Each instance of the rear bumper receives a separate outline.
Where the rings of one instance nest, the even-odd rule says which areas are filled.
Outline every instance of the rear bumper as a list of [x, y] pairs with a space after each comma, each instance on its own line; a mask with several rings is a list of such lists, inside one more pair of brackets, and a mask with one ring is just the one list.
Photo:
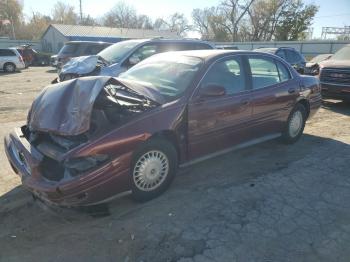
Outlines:
[[24, 136], [20, 128], [16, 128], [15, 131], [5, 136], [5, 152], [12, 168], [21, 178], [23, 186], [45, 202], [56, 205], [63, 206], [75, 206], [90, 205], [102, 202], [130, 189], [130, 182], [129, 169], [131, 158], [131, 153], [125, 154], [101, 166], [94, 170], [73, 178], [65, 178], [58, 182], [48, 180], [42, 175], [40, 167], [41, 162], [44, 156], [33, 146], [27, 140]]
[[340, 99], [344, 99], [349, 100], [350, 98], [350, 82], [348, 86], [347, 84], [342, 85], [330, 83], [321, 83], [322, 93], [323, 98]]
[[24, 62], [22, 63], [16, 63], [16, 69], [19, 70], [27, 68], [26, 67], [25, 63]]

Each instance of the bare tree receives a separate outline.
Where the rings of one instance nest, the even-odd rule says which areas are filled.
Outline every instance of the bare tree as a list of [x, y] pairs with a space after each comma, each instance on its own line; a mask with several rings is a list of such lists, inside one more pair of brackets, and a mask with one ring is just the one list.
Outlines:
[[210, 20], [215, 14], [215, 9], [213, 6], [212, 8], [196, 9], [195, 8], [192, 12], [192, 17], [194, 25], [193, 28], [199, 32], [202, 36], [202, 39], [209, 40], [211, 39], [212, 35], [211, 31]]
[[78, 16], [76, 12], [74, 11], [74, 7], [68, 4], [63, 3], [65, 2], [58, 1], [55, 5], [52, 12], [53, 17], [53, 21], [57, 23], [64, 24], [77, 24], [78, 20]]
[[124, 28], [136, 28], [137, 26], [137, 16], [136, 9], [132, 6], [129, 5], [122, 1], [119, 1], [113, 8], [106, 16], [104, 21], [104, 25], [106, 26]]
[[23, 22], [22, 6], [15, 0], [0, 0], [0, 35], [9, 36], [13, 38], [16, 38], [15, 30], [16, 32]]
[[227, 31], [231, 36], [232, 37], [232, 41], [237, 41], [239, 40], [238, 36], [239, 28], [240, 23], [248, 11], [250, 7], [255, 0], [225, 0], [221, 3], [220, 8], [222, 15], [225, 19], [223, 23], [221, 24]]

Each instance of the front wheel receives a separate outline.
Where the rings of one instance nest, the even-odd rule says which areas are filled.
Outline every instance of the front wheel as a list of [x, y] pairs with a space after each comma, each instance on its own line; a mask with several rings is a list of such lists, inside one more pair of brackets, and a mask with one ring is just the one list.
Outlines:
[[152, 139], [146, 142], [134, 155], [131, 167], [132, 184], [132, 195], [135, 200], [140, 201], [146, 201], [155, 198], [166, 190], [170, 185], [176, 173], [177, 167], [177, 153], [173, 145], [167, 141], [162, 139]]
[[290, 144], [295, 143], [301, 136], [303, 132], [305, 126], [306, 118], [306, 110], [304, 106], [300, 104], [297, 104], [290, 114], [288, 118], [287, 124], [285, 129], [282, 135], [282, 138], [285, 143]]

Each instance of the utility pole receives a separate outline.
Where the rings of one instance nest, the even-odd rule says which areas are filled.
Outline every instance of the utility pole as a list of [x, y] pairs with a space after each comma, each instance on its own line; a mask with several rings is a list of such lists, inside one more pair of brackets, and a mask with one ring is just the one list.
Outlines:
[[80, 6], [80, 22], [82, 23], [83, 18], [82, 9], [82, 0], [79, 0]]

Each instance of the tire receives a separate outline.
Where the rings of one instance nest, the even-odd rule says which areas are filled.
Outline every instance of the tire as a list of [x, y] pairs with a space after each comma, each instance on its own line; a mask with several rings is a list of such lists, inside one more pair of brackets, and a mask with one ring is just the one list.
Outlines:
[[178, 165], [177, 152], [173, 145], [166, 140], [156, 138], [148, 141], [138, 150], [134, 153], [130, 171], [131, 173], [131, 186], [133, 199], [140, 202], [144, 202], [152, 199], [163, 193], [170, 185], [175, 176]]
[[298, 141], [302, 134], [305, 126], [306, 118], [307, 113], [305, 108], [302, 104], [298, 103], [294, 108], [290, 114], [288, 118], [287, 123], [285, 129], [282, 134], [282, 139], [284, 143], [288, 144], [292, 144]]
[[16, 65], [10, 62], [8, 62], [4, 64], [3, 68], [5, 72], [12, 73], [16, 71]]

